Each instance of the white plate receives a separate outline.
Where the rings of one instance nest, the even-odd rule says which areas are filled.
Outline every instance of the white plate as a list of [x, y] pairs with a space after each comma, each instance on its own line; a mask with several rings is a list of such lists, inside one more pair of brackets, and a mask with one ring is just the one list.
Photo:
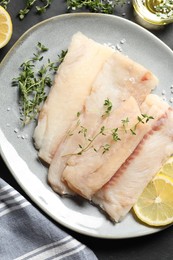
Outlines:
[[[173, 85], [173, 75], [172, 71], [173, 59], [173, 53], [168, 47], [146, 30], [139, 26], [122, 18], [108, 15], [94, 14], [71, 14], [51, 18], [35, 26], [25, 33], [6, 56], [1, 65], [0, 72], [0, 86], [1, 90], [0, 101], [0, 116], [1, 124], [0, 137], [1, 153], [5, 161], [13, 175], [24, 190], [38, 206], [59, 223], [67, 227], [80, 233], [96, 237], [109, 238], [123, 238], [140, 236], [153, 233], [162, 229], [158, 228], [151, 228], [141, 224], [136, 221], [131, 213], [120, 223], [114, 225], [95, 207], [82, 199], [72, 199], [62, 198], [55, 194], [47, 184], [47, 170], [37, 159], [37, 154], [32, 143], [32, 136], [34, 125], [32, 124], [24, 129], [20, 129], [19, 117], [18, 98], [17, 88], [11, 88], [12, 79], [20, 74], [18, 69], [21, 63], [31, 57], [35, 51], [35, 47], [39, 41], [50, 48], [47, 54], [50, 59], [54, 60], [55, 55], [68, 47], [72, 35], [78, 31], [80, 31], [88, 36], [101, 43], [109, 43], [122, 49], [123, 53], [150, 69], [159, 78], [160, 82], [156, 92], [158, 95], [162, 95], [162, 90], [166, 90], [166, 95], [169, 101], [173, 95], [171, 92], [171, 85]], [[27, 134], [29, 138], [23, 138]], [[20, 130], [16, 133], [16, 128]]]

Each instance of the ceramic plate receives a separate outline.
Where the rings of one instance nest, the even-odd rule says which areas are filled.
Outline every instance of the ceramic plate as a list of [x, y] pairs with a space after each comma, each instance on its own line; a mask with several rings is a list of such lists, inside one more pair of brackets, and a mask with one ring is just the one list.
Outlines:
[[82, 199], [61, 198], [51, 190], [47, 183], [47, 169], [37, 159], [37, 153], [33, 146], [32, 139], [32, 135], [34, 127], [34, 123], [22, 129], [19, 120], [18, 93], [17, 89], [11, 86], [12, 79], [18, 76], [20, 64], [30, 58], [35, 51], [35, 47], [39, 41], [50, 48], [46, 55], [52, 60], [62, 50], [67, 49], [68, 45], [73, 34], [80, 31], [89, 37], [103, 44], [110, 44], [150, 70], [159, 78], [159, 85], [156, 90], [157, 95], [163, 95], [162, 90], [165, 92], [164, 96], [171, 104], [173, 97], [172, 91], [173, 79], [172, 67], [173, 61], [173, 53], [168, 47], [146, 30], [139, 26], [125, 19], [109, 15], [93, 14], [70, 14], [51, 18], [33, 27], [23, 35], [6, 56], [1, 65], [0, 72], [0, 114], [1, 124], [0, 137], [1, 153], [7, 165], [16, 179], [23, 189], [39, 207], [55, 220], [68, 228], [80, 233], [96, 237], [105, 238], [126, 238], [140, 236], [157, 232], [162, 229], [148, 227], [137, 222], [131, 213], [120, 223], [114, 225], [104, 215], [100, 213], [98, 209]]

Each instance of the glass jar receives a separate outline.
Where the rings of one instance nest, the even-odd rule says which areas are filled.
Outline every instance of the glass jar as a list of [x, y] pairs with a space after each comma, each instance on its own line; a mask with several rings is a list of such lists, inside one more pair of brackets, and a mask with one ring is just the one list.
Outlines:
[[143, 25], [146, 27], [156, 28], [160, 28], [160, 27], [173, 22], [173, 0], [133, 0], [133, 6], [135, 10], [137, 20]]

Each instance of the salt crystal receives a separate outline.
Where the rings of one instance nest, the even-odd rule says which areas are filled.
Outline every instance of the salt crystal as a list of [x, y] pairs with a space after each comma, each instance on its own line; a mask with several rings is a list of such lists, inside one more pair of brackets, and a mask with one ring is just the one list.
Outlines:
[[18, 131], [18, 128], [15, 128], [14, 131], [16, 133], [18, 133], [19, 129]]
[[122, 44], [124, 44], [126, 41], [126, 39], [123, 39], [119, 42]]
[[28, 134], [25, 134], [25, 139], [28, 139]]
[[116, 44], [116, 49], [121, 52], [122, 50], [122, 49], [119, 44]]
[[166, 93], [166, 91], [164, 90], [162, 90], [162, 95], [165, 95]]

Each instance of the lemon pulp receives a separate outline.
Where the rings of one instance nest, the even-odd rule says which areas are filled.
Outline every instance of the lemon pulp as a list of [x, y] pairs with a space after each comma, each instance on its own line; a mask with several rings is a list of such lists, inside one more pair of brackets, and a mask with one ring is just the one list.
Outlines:
[[11, 18], [8, 12], [1, 6], [0, 7], [0, 48], [4, 47], [9, 41], [11, 39], [13, 28]]

